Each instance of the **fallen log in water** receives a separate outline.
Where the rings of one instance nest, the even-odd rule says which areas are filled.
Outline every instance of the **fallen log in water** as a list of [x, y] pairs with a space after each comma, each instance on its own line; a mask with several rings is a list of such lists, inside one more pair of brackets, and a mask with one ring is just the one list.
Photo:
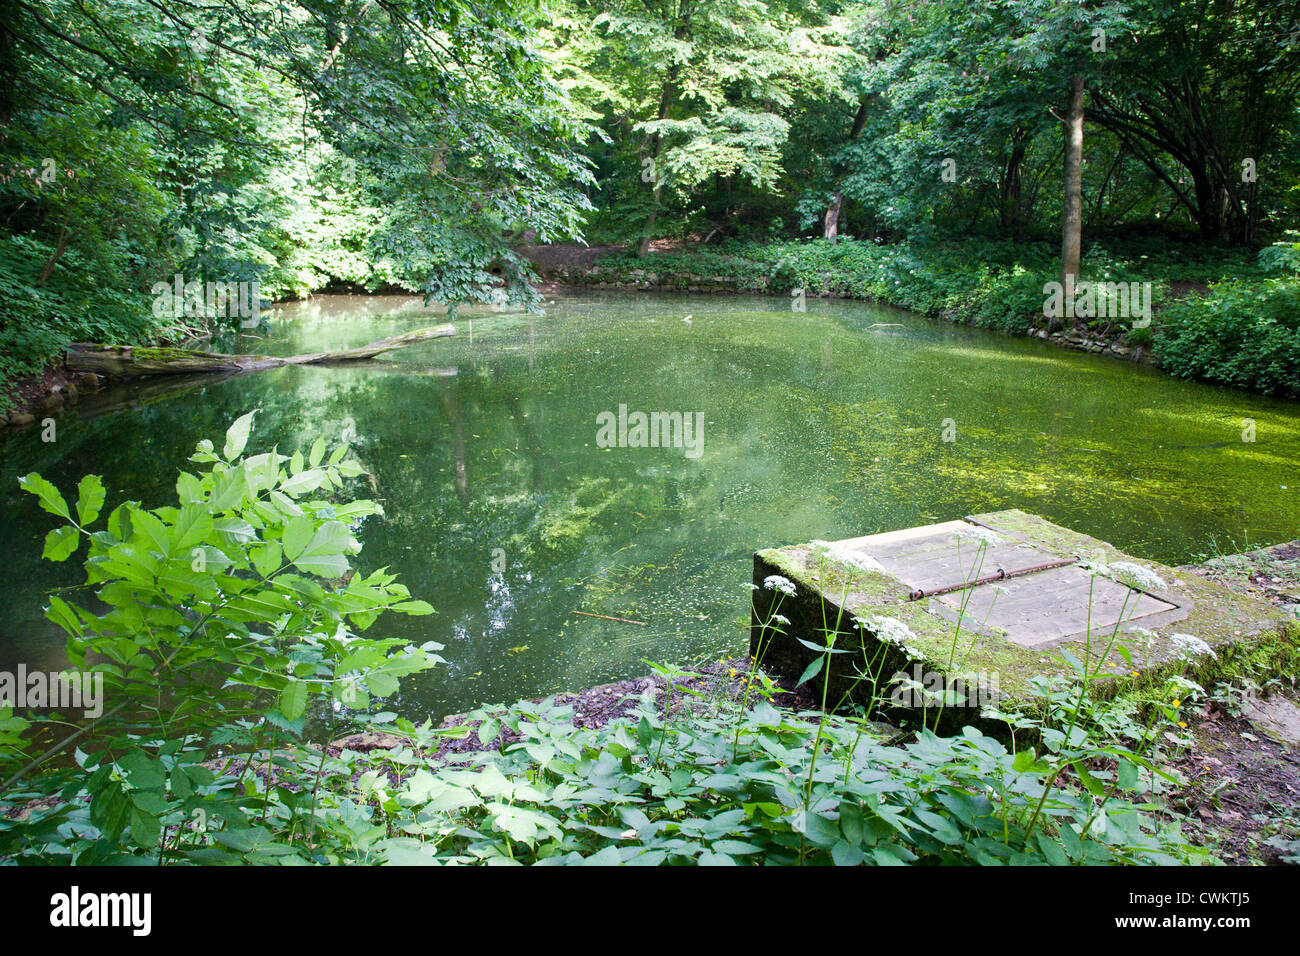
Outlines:
[[238, 355], [193, 351], [175, 348], [139, 347], [76, 343], [69, 344], [65, 353], [65, 365], [68, 369], [122, 377], [195, 373], [225, 373], [253, 371], [290, 365], [325, 364], [370, 359], [385, 353], [432, 339], [455, 335], [454, 325], [446, 325], [416, 330], [351, 349], [283, 357], [259, 355]]

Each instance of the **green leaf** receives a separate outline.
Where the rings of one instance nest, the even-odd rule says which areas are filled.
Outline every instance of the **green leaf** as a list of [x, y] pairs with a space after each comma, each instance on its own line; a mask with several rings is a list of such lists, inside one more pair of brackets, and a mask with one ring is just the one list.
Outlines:
[[394, 676], [384, 671], [377, 671], [365, 676], [365, 683], [370, 692], [377, 697], [386, 698], [397, 692], [399, 688], [399, 680]]
[[108, 530], [112, 535], [120, 540], [127, 540], [133, 534], [133, 523], [131, 519], [131, 512], [135, 502], [125, 502], [116, 507], [110, 514], [107, 524]]
[[279, 490], [287, 495], [294, 496], [302, 495], [320, 488], [326, 481], [325, 473], [319, 469], [309, 469], [287, 479], [279, 485]]
[[340, 578], [349, 568], [349, 564], [343, 554], [304, 555], [293, 562], [300, 570], [329, 579]]
[[72, 607], [55, 595], [49, 595], [50, 605], [46, 612], [46, 618], [56, 624], [75, 637], [81, 637], [84, 633], [84, 628]]
[[157, 817], [136, 807], [131, 807], [129, 816], [131, 837], [139, 846], [152, 847], [157, 844], [161, 831], [161, 823]]
[[1126, 791], [1131, 791], [1137, 788], [1139, 777], [1139, 767], [1129, 760], [1120, 759], [1117, 764], [1117, 782], [1119, 787]]
[[187, 551], [198, 544], [206, 542], [215, 526], [211, 516], [201, 504], [188, 504], [182, 508], [176, 518], [169, 538], [172, 552]]
[[1103, 797], [1105, 794], [1105, 788], [1102, 783], [1093, 776], [1086, 768], [1080, 760], [1073, 764], [1075, 770], [1083, 784], [1090, 794], [1097, 797]]
[[[349, 527], [341, 522], [330, 521], [317, 528], [310, 541], [302, 552], [293, 559], [293, 563], [301, 570], [327, 578], [336, 578], [344, 574], [350, 566], [344, 553], [352, 547], [353, 539]], [[286, 539], [286, 553], [290, 553], [288, 543]]]
[[1069, 860], [1060, 844], [1046, 834], [1040, 833], [1035, 836], [1039, 847], [1048, 863], [1055, 866], [1069, 866]]
[[178, 766], [173, 768], [171, 775], [171, 784], [172, 792], [177, 798], [185, 799], [192, 795], [193, 791], [192, 783], [186, 773], [184, 767]]
[[183, 505], [202, 500], [204, 494], [201, 481], [195, 476], [187, 472], [181, 472], [178, 476], [176, 487], [179, 502]]
[[265, 578], [269, 577], [281, 566], [281, 549], [279, 541], [270, 541], [265, 546], [255, 549], [252, 553], [252, 559], [258, 574]]
[[80, 523], [84, 526], [93, 523], [97, 518], [104, 503], [106, 495], [102, 480], [98, 475], [88, 475], [83, 477], [78, 486], [77, 510]]
[[285, 526], [282, 540], [285, 556], [291, 560], [303, 555], [315, 532], [315, 525], [311, 519], [304, 515], [290, 519]]
[[66, 501], [56, 487], [37, 473], [33, 472], [19, 479], [22, 489], [37, 496], [39, 500], [40, 507], [48, 512], [67, 519], [71, 517]]
[[306, 682], [300, 681], [290, 681], [282, 690], [279, 696], [278, 707], [282, 715], [289, 721], [297, 721], [305, 712], [308, 696], [308, 687]]
[[60, 562], [65, 560], [77, 550], [80, 537], [80, 533], [77, 528], [71, 525], [65, 525], [52, 530], [46, 535], [42, 557], [55, 562]]
[[1038, 760], [1032, 749], [1026, 749], [1016, 753], [1013, 763], [1013, 769], [1017, 772], [1044, 772], [1048, 769], [1046, 763]]
[[415, 616], [419, 616], [432, 614], [434, 610], [432, 606], [426, 602], [421, 600], [412, 600], [398, 603], [391, 606], [390, 610], [396, 611]]
[[255, 412], [249, 412], [236, 420], [227, 431], [223, 455], [228, 460], [232, 460], [241, 455], [245, 448], [252, 428]]
[[125, 755], [119, 762], [132, 786], [138, 789], [155, 789], [161, 787], [165, 779], [161, 763], [155, 758], [150, 757], [140, 750], [133, 750]]
[[314, 442], [309, 454], [308, 461], [310, 467], [315, 468], [320, 464], [324, 456], [326, 449], [326, 444], [323, 436], [319, 436]]
[[824, 657], [819, 656], [813, 660], [803, 672], [795, 686], [800, 686], [817, 675], [821, 670], [824, 665], [825, 661]]

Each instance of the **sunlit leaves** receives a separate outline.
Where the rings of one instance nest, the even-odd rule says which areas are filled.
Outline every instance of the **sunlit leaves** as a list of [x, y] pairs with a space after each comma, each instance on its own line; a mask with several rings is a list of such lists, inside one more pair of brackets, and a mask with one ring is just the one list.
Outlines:
[[65, 560], [76, 550], [79, 540], [79, 533], [75, 527], [69, 525], [60, 527], [52, 530], [46, 535], [42, 557], [57, 562]]
[[55, 486], [36, 473], [32, 473], [19, 479], [20, 487], [38, 497], [40, 507], [44, 510], [59, 517], [70, 518], [70, 514], [67, 504], [62, 495]]
[[228, 460], [232, 460], [242, 454], [248, 440], [252, 427], [254, 412], [249, 412], [237, 419], [229, 428], [226, 433], [226, 438], [223, 455]]
[[97, 518], [105, 500], [106, 495], [101, 477], [94, 475], [87, 475], [78, 483], [78, 497], [76, 505], [79, 523], [84, 526], [92, 524]]
[[[177, 478], [178, 506], [146, 508], [131, 501], [113, 508], [103, 530], [88, 531], [90, 550], [84, 566], [99, 603], [94, 611], [52, 595], [46, 616], [69, 635], [68, 658], [81, 668], [92, 658], [115, 699], [149, 701], [151, 713], [158, 707], [158, 686], [167, 688], [170, 711], [155, 733], [226, 736], [252, 719], [291, 737], [301, 735], [330, 700], [356, 712], [398, 691], [400, 679], [438, 663], [434, 646], [412, 647], [402, 640], [358, 637], [384, 611], [423, 615], [433, 610], [384, 572], [350, 576], [350, 558], [362, 549], [349, 523], [383, 511], [372, 501], [336, 503], [307, 495], [340, 487], [349, 458], [329, 453], [326, 440], [314, 440], [307, 460], [314, 464], [292, 476], [284, 466], [292, 459], [273, 452], [242, 457], [252, 433], [252, 414], [241, 417], [228, 431], [223, 460], [208, 452], [212, 443], [201, 443], [191, 460], [202, 469]], [[105, 766], [90, 781], [92, 818], [104, 834], [155, 847], [180, 800], [206, 807], [195, 772], [167, 764], [180, 741], [133, 743], [118, 737], [126, 749], [116, 768], [129, 784], [123, 788]], [[23, 487], [65, 523], [48, 532], [44, 556], [59, 562], [74, 554], [83, 533], [57, 488], [35, 473], [23, 479]], [[79, 484], [76, 515], [83, 524], [97, 520], [105, 499], [102, 481], [91, 475]], [[253, 837], [229, 837], [272, 857], [277, 851]]]

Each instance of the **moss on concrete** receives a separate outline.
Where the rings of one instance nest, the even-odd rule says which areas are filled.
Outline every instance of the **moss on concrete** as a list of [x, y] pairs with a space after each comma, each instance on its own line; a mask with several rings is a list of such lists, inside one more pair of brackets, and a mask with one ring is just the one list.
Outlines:
[[[855, 622], [873, 617], [892, 617], [908, 627], [914, 636], [909, 641], [927, 674], [938, 673], [947, 686], [995, 687], [998, 706], [1003, 709], [1028, 706], [1034, 678], [1073, 674], [1060, 652], [1064, 647], [1081, 660], [1090, 652], [1094, 667], [1111, 634], [1094, 635], [1090, 649], [1081, 638], [1068, 638], [1049, 647], [1025, 648], [991, 627], [978, 632], [929, 612], [926, 601], [909, 601], [910, 587], [887, 574], [854, 570], [807, 545], [757, 551], [754, 562], [755, 599], [750, 651], [769, 669], [797, 677], [819, 654], [805, 643], [825, 647], [827, 632], [834, 632], [836, 652], [831, 658], [829, 699], [865, 703], [876, 691], [861, 675], [869, 663], [885, 685], [894, 674], [912, 666], [906, 654]], [[1128, 561], [1151, 569], [1169, 585], [1163, 592], [1150, 592], [1188, 610], [1185, 618], [1159, 627], [1149, 638], [1127, 623], [1103, 667], [1105, 678], [1093, 686], [1103, 696], [1179, 673], [1204, 683], [1228, 673], [1242, 660], [1276, 662], [1296, 659], [1300, 625], [1283, 611], [1197, 576], [1127, 555], [1106, 542], [1067, 529], [1016, 509], [975, 517], [1005, 536], [1018, 538], [1062, 557], [1078, 556], [1107, 563]], [[1205, 642], [1214, 653], [1191, 658], [1168, 638], [1168, 634], [1188, 634]], [[797, 589], [792, 597], [762, 585], [773, 573], [789, 579]], [[781, 634], [763, 626], [773, 612], [790, 620]], [[1132, 657], [1125, 658], [1118, 644], [1126, 645]]]

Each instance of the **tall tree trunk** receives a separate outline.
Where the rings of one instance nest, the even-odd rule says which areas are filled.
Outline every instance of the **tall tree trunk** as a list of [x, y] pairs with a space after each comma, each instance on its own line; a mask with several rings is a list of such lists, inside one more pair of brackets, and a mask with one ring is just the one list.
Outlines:
[[1022, 173], [1024, 159], [1026, 155], [1025, 132], [1018, 128], [1012, 132], [1011, 150], [1004, 168], [999, 185], [999, 207], [1000, 219], [1003, 229], [1011, 232], [1017, 240], [1023, 233], [1024, 205], [1022, 197]]
[[[839, 218], [842, 207], [843, 199], [842, 191], [837, 188], [824, 216], [824, 227], [823, 238], [832, 242], [837, 242], [839, 227]], [[868, 113], [869, 99], [864, 97], [860, 102], [849, 136], [849, 142], [856, 140], [864, 128]]]
[[843, 199], [842, 193], [837, 190], [834, 194], [833, 198], [825, 213], [823, 238], [833, 243], [837, 241], [839, 217]]
[[[638, 245], [637, 255], [642, 258], [648, 255], [659, 210], [662, 186], [662, 177], [658, 164], [662, 141], [657, 131], [651, 138], [651, 167], [654, 177], [652, 204], [644, 232]], [[671, 77], [665, 81], [661, 94], [661, 100], [657, 118], [662, 121], [668, 117], [672, 98], [673, 79]]]
[[1192, 179], [1197, 208], [1197, 221], [1202, 237], [1207, 240], [1212, 241], [1223, 239], [1225, 232], [1222, 211], [1223, 206], [1221, 185], [1215, 182], [1206, 164], [1202, 161], [1188, 167]]
[[[1065, 120], [1064, 187], [1060, 281], [1063, 288], [1066, 302], [1072, 301], [1074, 287], [1079, 275], [1081, 255], [1082, 194], [1083, 106], [1085, 79], [1081, 74], [1071, 78], [1068, 108]], [[1058, 319], [1053, 319], [1051, 324], [1054, 330], [1064, 324]]]

